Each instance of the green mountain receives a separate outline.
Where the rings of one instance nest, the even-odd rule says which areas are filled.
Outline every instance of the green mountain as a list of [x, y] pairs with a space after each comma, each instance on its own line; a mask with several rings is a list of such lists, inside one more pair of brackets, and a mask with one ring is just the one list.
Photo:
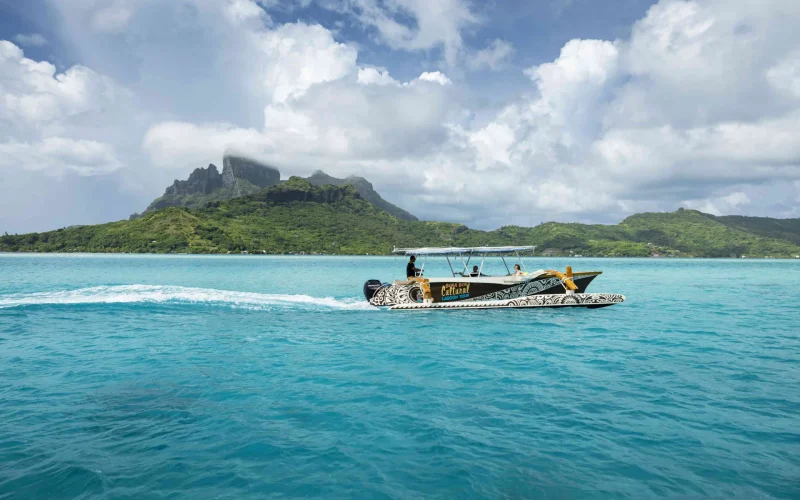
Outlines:
[[[166, 189], [164, 194], [152, 202], [146, 209], [145, 213], [169, 207], [199, 208], [209, 203], [257, 193], [262, 189], [280, 184], [280, 172], [274, 167], [241, 157], [226, 154], [223, 159], [223, 169], [221, 174], [213, 163], [205, 169], [199, 167], [193, 171], [187, 180], [175, 180], [173, 184]], [[321, 171], [316, 171], [307, 179], [311, 184], [319, 186], [327, 184], [341, 186], [348, 184], [354, 186], [356, 190], [365, 200], [403, 220], [418, 220], [413, 215], [383, 199], [374, 189], [371, 183], [361, 177], [352, 176], [342, 179], [332, 177]], [[131, 220], [141, 217], [139, 213], [131, 215]]]
[[0, 251], [87, 252], [225, 253], [246, 251], [254, 253], [388, 253], [394, 243], [411, 243], [417, 240], [431, 242], [441, 240], [437, 227], [442, 226], [445, 232], [459, 225], [404, 221], [364, 200], [352, 185], [336, 186], [330, 185], [314, 186], [305, 179], [294, 177], [287, 181], [252, 195], [211, 202], [199, 209], [174, 207], [148, 212], [136, 219], [92, 226], [83, 226], [36, 234], [0, 237]]
[[784, 239], [800, 245], [800, 219], [776, 219], [765, 217], [727, 216], [707, 216], [731, 228], [770, 238]]
[[[280, 182], [280, 172], [273, 167], [248, 159], [231, 155], [225, 155], [223, 159], [223, 170], [221, 174], [213, 163], [206, 168], [196, 168], [185, 181], [175, 180], [173, 184], [166, 189], [164, 194], [152, 202], [146, 209], [145, 213], [169, 207], [199, 208], [208, 203], [256, 193], [262, 189], [276, 185]], [[134, 213], [130, 219], [136, 219], [142, 215]]]
[[537, 245], [537, 254], [601, 256], [650, 256], [655, 255], [708, 257], [751, 256], [793, 257], [800, 254], [800, 246], [786, 239], [766, 237], [729, 226], [704, 213], [683, 209], [672, 213], [648, 213], [631, 216], [618, 225], [567, 224], [550, 222], [532, 228], [509, 226], [492, 231], [482, 231], [451, 223], [403, 220], [365, 200], [352, 184], [315, 186], [305, 179], [294, 177], [285, 182], [251, 195], [210, 202], [198, 209], [174, 207], [148, 212], [134, 220], [68, 228], [48, 232], [0, 236], [0, 251], [75, 252], [228, 253], [315, 253], [338, 254], [388, 254], [393, 246], [494, 245]]
[[342, 186], [348, 184], [354, 186], [357, 192], [367, 201], [400, 219], [412, 221], [418, 220], [415, 216], [383, 199], [374, 189], [371, 183], [362, 177], [350, 176], [344, 179], [335, 178], [328, 175], [321, 171], [315, 171], [307, 180], [313, 185], [317, 186], [328, 185]]
[[670, 255], [675, 255], [678, 251], [685, 254], [712, 257], [763, 256], [791, 256], [798, 255], [796, 242], [788, 239], [755, 233], [744, 228], [731, 225], [712, 215], [693, 210], [680, 209], [672, 213], [651, 213], [637, 214], [627, 218], [619, 225], [628, 228], [634, 240], [641, 242], [645, 241], [666, 249]]

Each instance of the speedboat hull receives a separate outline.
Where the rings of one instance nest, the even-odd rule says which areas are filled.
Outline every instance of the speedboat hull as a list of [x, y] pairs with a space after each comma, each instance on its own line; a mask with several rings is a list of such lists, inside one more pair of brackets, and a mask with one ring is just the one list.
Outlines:
[[[566, 295], [566, 289], [561, 279], [553, 274], [545, 272], [532, 277], [474, 277], [452, 278], [429, 278], [428, 283], [431, 295], [432, 304], [479, 303], [491, 301], [505, 301], [540, 295]], [[423, 302], [422, 291], [418, 283], [406, 281], [397, 281], [392, 284], [382, 284], [376, 280], [370, 280], [364, 285], [365, 296], [373, 306], [391, 306], [407, 304], [418, 304]], [[584, 294], [588, 285], [602, 272], [587, 272], [583, 273], [575, 273], [572, 279], [577, 288], [575, 294]]]
[[580, 293], [578, 294], [542, 294], [513, 299], [446, 303], [414, 303], [398, 304], [390, 307], [389, 310], [430, 310], [435, 309], [447, 310], [521, 308], [562, 308], [571, 307], [600, 308], [622, 303], [625, 299], [625, 295], [598, 293]]

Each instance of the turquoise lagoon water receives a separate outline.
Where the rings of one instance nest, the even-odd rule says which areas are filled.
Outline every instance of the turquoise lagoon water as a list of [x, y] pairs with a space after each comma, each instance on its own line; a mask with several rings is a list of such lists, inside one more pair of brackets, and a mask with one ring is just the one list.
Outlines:
[[[800, 262], [739, 260], [529, 259], [529, 267], [606, 271], [589, 289], [627, 294], [627, 303], [599, 310], [518, 310], [391, 312], [365, 306], [360, 289], [367, 278], [393, 279], [403, 274], [405, 260], [388, 258], [0, 255], [0, 498], [400, 498], [800, 498]], [[428, 262], [428, 274], [446, 270], [446, 263]]]

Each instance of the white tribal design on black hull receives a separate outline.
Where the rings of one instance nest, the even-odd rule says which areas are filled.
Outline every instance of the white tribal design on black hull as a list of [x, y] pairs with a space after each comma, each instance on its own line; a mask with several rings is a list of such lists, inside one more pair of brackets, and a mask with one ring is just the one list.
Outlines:
[[[559, 288], [563, 291], [563, 286], [560, 279], [556, 278], [547, 278], [545, 279], [535, 280], [528, 282], [495, 292], [471, 298], [465, 300], [465, 302], [492, 300], [502, 300], [528, 296], [542, 293], [552, 288]], [[580, 280], [595, 277], [593, 276], [577, 277], [573, 280], [577, 285]]]
[[423, 304], [418, 303], [410, 304], [401, 304], [391, 307], [392, 310], [459, 309], [521, 308], [552, 307], [604, 307], [624, 302], [625, 296], [617, 294], [591, 293], [589, 294], [545, 294], [528, 296], [515, 299], [492, 301], [484, 301]]
[[404, 304], [417, 303], [416, 296], [421, 292], [417, 284], [412, 285], [397, 285], [385, 286], [377, 290], [369, 302], [375, 306], [383, 306], [399, 304]]

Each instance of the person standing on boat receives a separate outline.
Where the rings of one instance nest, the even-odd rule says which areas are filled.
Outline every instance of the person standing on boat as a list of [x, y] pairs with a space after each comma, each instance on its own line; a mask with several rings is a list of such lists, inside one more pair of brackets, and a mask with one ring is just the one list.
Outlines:
[[418, 273], [422, 274], [420, 273], [423, 271], [415, 266], [416, 256], [411, 256], [407, 265], [406, 271], [406, 275], [409, 279], [418, 276]]

